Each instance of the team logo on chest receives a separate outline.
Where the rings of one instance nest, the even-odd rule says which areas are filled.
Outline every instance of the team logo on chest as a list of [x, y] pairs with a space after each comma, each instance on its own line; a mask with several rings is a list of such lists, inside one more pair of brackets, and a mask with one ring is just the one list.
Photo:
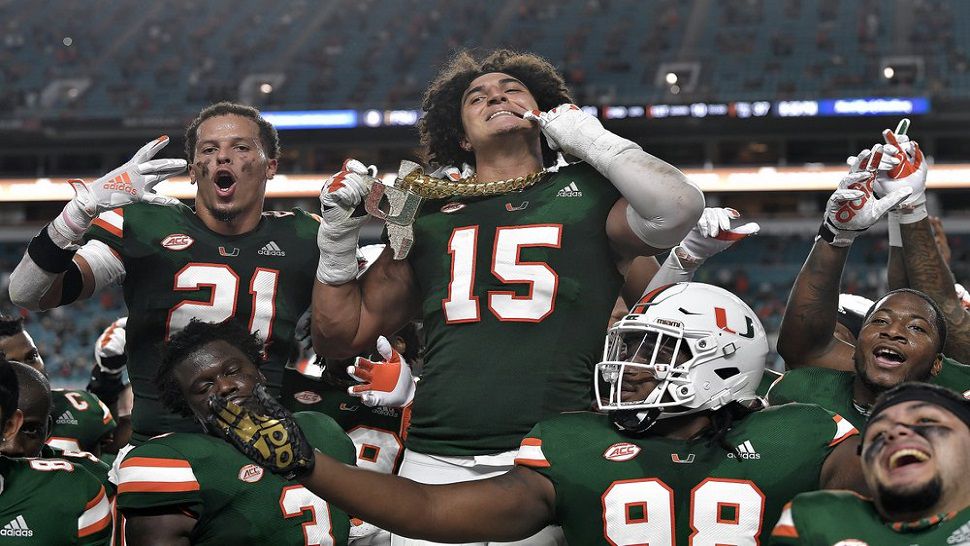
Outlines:
[[219, 246], [218, 249], [220, 256], [227, 257], [235, 257], [239, 255], [239, 249], [234, 247], [229, 249], [223, 246]]
[[169, 250], [178, 251], [189, 248], [195, 242], [193, 238], [185, 234], [179, 233], [175, 234], [170, 234], [161, 241], [160, 245]]
[[622, 442], [611, 445], [603, 454], [603, 457], [608, 460], [616, 462], [622, 462], [630, 460], [637, 456], [640, 452], [641, 448], [632, 443]]
[[238, 480], [248, 483], [257, 483], [263, 476], [264, 470], [260, 466], [253, 464], [249, 464], [240, 468], [238, 475]]
[[449, 202], [441, 207], [440, 211], [445, 214], [450, 214], [455, 213], [461, 210], [467, 206], [463, 203], [453, 202]]
[[314, 404], [320, 402], [322, 399], [322, 397], [316, 393], [306, 390], [294, 394], [293, 396], [295, 400], [301, 403], [306, 404]]
[[678, 453], [671, 453], [671, 458], [672, 462], [680, 464], [688, 464], [693, 463], [695, 459], [695, 455], [693, 453], [689, 453], [686, 458], [682, 459]]

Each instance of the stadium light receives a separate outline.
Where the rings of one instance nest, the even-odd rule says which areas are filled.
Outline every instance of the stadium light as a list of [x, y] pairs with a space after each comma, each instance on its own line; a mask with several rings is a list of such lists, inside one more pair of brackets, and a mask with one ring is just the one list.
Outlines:
[[886, 66], [883, 70], [883, 75], [885, 79], [890, 80], [894, 77], [895, 73], [894, 67], [890, 66]]
[[259, 88], [261, 93], [266, 94], [270, 94], [273, 90], [273, 86], [269, 83], [265, 82], [261, 84]]
[[678, 79], [678, 77], [676, 73], [672, 72], [668, 72], [665, 76], [665, 80], [667, 83], [672, 85], [677, 83]]
[[73, 44], [73, 38], [69, 36], [65, 36], [62, 41], [63, 45], [69, 47]]

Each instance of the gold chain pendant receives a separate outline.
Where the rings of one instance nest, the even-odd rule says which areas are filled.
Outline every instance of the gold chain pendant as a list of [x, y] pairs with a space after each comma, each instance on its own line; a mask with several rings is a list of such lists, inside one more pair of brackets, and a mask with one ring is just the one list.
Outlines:
[[498, 181], [481, 183], [477, 182], [477, 175], [455, 182], [450, 180], [431, 177], [418, 170], [413, 171], [397, 182], [397, 187], [428, 199], [437, 199], [456, 196], [465, 197], [497, 195], [525, 189], [537, 183], [547, 170], [543, 170], [520, 177]]

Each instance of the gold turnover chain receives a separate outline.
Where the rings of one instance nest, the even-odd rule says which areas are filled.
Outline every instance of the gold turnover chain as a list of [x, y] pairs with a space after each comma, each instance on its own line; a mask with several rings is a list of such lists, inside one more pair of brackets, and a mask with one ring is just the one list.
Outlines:
[[478, 183], [475, 175], [456, 182], [450, 180], [431, 177], [423, 173], [419, 169], [407, 174], [397, 187], [428, 199], [436, 199], [457, 196], [469, 197], [474, 196], [488, 196], [523, 190], [537, 183], [547, 170], [542, 170], [525, 176], [492, 182]]

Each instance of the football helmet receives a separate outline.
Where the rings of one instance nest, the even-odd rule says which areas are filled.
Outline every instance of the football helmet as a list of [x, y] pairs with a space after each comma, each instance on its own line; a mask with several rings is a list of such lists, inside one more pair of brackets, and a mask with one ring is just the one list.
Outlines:
[[607, 334], [602, 362], [595, 365], [594, 387], [598, 408], [609, 412], [614, 423], [620, 429], [636, 433], [645, 432], [660, 419], [721, 408], [731, 402], [757, 399], [755, 392], [763, 374], [768, 347], [765, 331], [754, 311], [734, 294], [713, 285], [686, 282], [660, 287], [644, 295], [625, 317], [614, 324]]

